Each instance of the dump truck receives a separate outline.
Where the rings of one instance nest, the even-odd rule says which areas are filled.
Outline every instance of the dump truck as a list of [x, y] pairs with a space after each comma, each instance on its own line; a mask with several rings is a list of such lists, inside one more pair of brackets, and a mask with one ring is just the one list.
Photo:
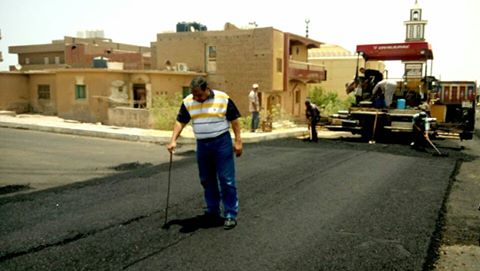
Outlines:
[[361, 99], [356, 101], [348, 110], [344, 110], [332, 115], [329, 124], [324, 126], [330, 130], [339, 131], [349, 131], [355, 134], [359, 134], [364, 141], [372, 141], [393, 138], [393, 134], [410, 136], [413, 128], [412, 120], [415, 114], [427, 110], [431, 113], [428, 119], [431, 128], [429, 132], [431, 136], [455, 137], [461, 139], [472, 139], [474, 131], [477, 90], [476, 81], [439, 81], [435, 77], [426, 75], [428, 60], [433, 61], [433, 53], [430, 45], [426, 42], [406, 42], [404, 43], [357, 45], [357, 55], [364, 58], [366, 63], [371, 60], [380, 61], [396, 60], [404, 62], [406, 66], [404, 77], [400, 80], [394, 82], [390, 80], [390, 85], [394, 84], [394, 90], [382, 99], [389, 101], [387, 106], [380, 106], [373, 101], [376, 94], [371, 88], [366, 87], [369, 77], [360, 80], [358, 62], [354, 82], [358, 82], [362, 89]]

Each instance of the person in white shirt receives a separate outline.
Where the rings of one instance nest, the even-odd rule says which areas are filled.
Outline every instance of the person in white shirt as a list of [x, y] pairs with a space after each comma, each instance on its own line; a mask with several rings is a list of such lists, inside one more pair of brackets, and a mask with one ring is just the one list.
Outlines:
[[259, 125], [259, 114], [260, 104], [258, 94], [258, 87], [260, 86], [256, 83], [252, 85], [252, 89], [248, 95], [249, 99], [249, 111], [251, 114], [252, 119], [251, 122], [251, 132], [255, 132]]
[[383, 105], [388, 108], [391, 105], [394, 93], [395, 93], [397, 87], [396, 83], [388, 81], [389, 80], [384, 79], [376, 84], [372, 92], [373, 96], [373, 97], [377, 97], [384, 100], [384, 104], [382, 100], [382, 107], [384, 106]]

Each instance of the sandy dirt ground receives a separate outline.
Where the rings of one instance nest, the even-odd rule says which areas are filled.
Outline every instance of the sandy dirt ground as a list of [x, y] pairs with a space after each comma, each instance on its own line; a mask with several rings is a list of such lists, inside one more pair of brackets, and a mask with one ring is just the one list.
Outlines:
[[463, 162], [454, 180], [451, 191], [446, 206], [445, 222], [438, 259], [435, 265], [436, 270], [441, 270], [476, 271], [480, 270], [480, 174], [480, 141], [477, 129], [477, 135], [473, 140], [465, 141], [458, 144], [464, 147], [463, 152], [472, 156], [473, 160]]

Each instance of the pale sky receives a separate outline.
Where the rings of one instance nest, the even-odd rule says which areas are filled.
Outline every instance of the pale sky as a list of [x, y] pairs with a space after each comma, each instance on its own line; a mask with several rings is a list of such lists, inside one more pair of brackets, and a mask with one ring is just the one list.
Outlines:
[[[240, 27], [245, 26], [250, 22], [256, 22], [259, 27], [273, 27], [281, 31], [305, 35], [305, 20], [309, 19], [309, 37], [318, 41], [339, 45], [353, 52], [357, 44], [392, 43], [403, 42], [405, 38], [405, 28], [404, 21], [408, 21], [410, 8], [414, 6], [415, 0], [306, 0], [278, 1], [242, 0], [233, 1], [219, 0], [194, 1], [190, 0], [173, 1], [155, 0], [85, 0], [77, 1], [55, 0], [0, 0], [0, 27], [2, 34], [0, 49], [3, 53], [4, 62], [0, 64], [0, 70], [8, 70], [8, 66], [17, 64], [17, 57], [8, 53], [8, 46], [51, 43], [51, 40], [61, 39], [65, 36], [75, 36], [79, 30], [103, 30], [106, 38], [110, 38], [115, 42], [146, 46], [156, 39], [156, 34], [168, 31], [175, 31], [178, 21], [196, 22], [206, 25], [209, 30], [222, 30], [225, 23], [230, 22]], [[480, 46], [480, 0], [417, 0], [423, 10], [422, 19], [427, 21], [425, 38], [432, 46], [434, 56], [433, 67], [433, 75], [442, 80], [475, 80], [480, 84], [480, 56], [477, 48]], [[387, 62], [390, 77], [400, 77], [403, 71], [399, 62]], [[275, 7], [270, 3], [276, 3]]]

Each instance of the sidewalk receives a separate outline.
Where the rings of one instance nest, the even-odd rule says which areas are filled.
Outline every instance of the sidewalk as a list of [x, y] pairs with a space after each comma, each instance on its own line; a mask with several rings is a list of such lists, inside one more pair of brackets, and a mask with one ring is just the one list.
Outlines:
[[[73, 120], [64, 119], [54, 116], [47, 116], [32, 114], [18, 114], [8, 111], [0, 111], [0, 127], [34, 130], [39, 131], [95, 137], [153, 143], [167, 144], [171, 137], [172, 131], [164, 131], [152, 129], [146, 129], [126, 127], [121, 127], [90, 123], [84, 123]], [[248, 132], [242, 132], [242, 139], [243, 143], [253, 143], [268, 140], [293, 137], [304, 137], [308, 136], [308, 130], [306, 126], [295, 126], [297, 127], [274, 128], [272, 132], [258, 132], [254, 133]], [[324, 130], [320, 130], [317, 137], [330, 139], [344, 137], [352, 137], [351, 132], [339, 132]], [[186, 126], [178, 142], [184, 144], [195, 144], [195, 139], [190, 126]]]

